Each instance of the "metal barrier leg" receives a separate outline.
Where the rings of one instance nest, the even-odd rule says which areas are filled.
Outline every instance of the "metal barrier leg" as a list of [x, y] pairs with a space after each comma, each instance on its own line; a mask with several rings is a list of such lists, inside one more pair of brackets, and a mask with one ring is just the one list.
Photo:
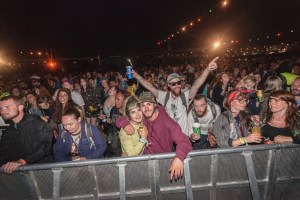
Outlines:
[[26, 188], [26, 190], [28, 194], [29, 199], [40, 199], [38, 195], [38, 193], [35, 187], [34, 181], [31, 178], [27, 172], [23, 173], [22, 171], [21, 173], [21, 178], [25, 188]]
[[119, 169], [119, 186], [120, 196], [120, 200], [125, 200], [126, 198], [125, 180], [125, 166], [128, 164], [124, 163], [119, 163], [116, 165]]
[[217, 180], [217, 174], [218, 176], [217, 172], [218, 166], [217, 167], [218, 161], [218, 155], [216, 154], [217, 155], [212, 155], [211, 158], [211, 179], [212, 189], [210, 191], [210, 200], [216, 200], [216, 194], [217, 190], [216, 186]]
[[95, 169], [95, 166], [88, 166], [89, 173], [91, 182], [94, 186], [93, 192], [94, 198], [94, 199], [98, 199], [99, 193], [99, 189], [98, 182]]
[[160, 176], [159, 165], [158, 160], [150, 160], [148, 161], [149, 169], [149, 175], [151, 186], [151, 194], [152, 200], [160, 200]]
[[184, 160], [184, 170], [185, 184], [186, 190], [187, 200], [193, 200], [193, 193], [192, 189], [191, 180], [190, 170], [189, 161], [192, 159], [190, 158], [189, 157]]
[[59, 200], [60, 198], [60, 184], [61, 176], [61, 172], [63, 172], [63, 169], [61, 168], [57, 168], [59, 169], [52, 169], [53, 177], [53, 186], [52, 199], [55, 200]]
[[246, 151], [248, 152], [243, 152], [242, 154], [244, 157], [246, 165], [247, 172], [250, 185], [251, 189], [252, 197], [252, 199], [256, 200], [260, 200], [260, 195], [259, 193], [257, 181], [252, 158], [252, 151]]
[[267, 175], [268, 183], [265, 187], [264, 199], [267, 200], [272, 200], [274, 196], [276, 183], [277, 177], [277, 170], [278, 164], [280, 161], [281, 149], [277, 149], [279, 150], [270, 150], [270, 153], [268, 165], [268, 171]]

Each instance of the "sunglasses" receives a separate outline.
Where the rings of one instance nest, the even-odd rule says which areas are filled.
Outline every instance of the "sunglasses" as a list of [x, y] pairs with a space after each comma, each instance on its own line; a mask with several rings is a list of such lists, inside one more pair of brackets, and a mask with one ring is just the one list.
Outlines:
[[168, 85], [172, 86], [181, 85], [181, 81], [177, 81], [177, 82], [168, 83]]

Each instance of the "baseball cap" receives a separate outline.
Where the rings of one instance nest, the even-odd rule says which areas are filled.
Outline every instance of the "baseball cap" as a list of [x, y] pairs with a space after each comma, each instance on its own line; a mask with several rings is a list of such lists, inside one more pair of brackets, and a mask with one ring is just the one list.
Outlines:
[[139, 103], [148, 102], [153, 103], [157, 103], [155, 98], [153, 94], [150, 92], [142, 92], [139, 96], [139, 101], [138, 101]]
[[74, 85], [74, 82], [73, 81], [69, 79], [70, 80], [66, 80], [62, 83], [66, 82], [70, 84], [70, 85]]
[[176, 73], [174, 73], [170, 74], [167, 78], [167, 82], [171, 81], [172, 80], [177, 78], [179, 79], [183, 78]]

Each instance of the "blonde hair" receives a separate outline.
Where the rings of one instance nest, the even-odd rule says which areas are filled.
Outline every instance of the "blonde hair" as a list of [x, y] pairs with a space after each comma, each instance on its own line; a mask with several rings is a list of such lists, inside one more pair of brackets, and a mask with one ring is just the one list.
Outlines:
[[270, 93], [278, 90], [282, 90], [282, 81], [280, 77], [275, 75], [271, 75], [273, 76], [269, 76], [264, 84], [264, 93]]
[[251, 82], [255, 85], [254, 86], [256, 85], [256, 80], [254, 74], [253, 75], [252, 73], [248, 75], [241, 79], [236, 86], [237, 88], [240, 87], [244, 87], [244, 83], [248, 83]]

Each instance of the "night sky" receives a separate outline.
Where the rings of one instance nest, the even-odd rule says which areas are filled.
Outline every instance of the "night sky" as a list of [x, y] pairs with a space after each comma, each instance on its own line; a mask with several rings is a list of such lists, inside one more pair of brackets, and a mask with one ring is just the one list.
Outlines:
[[[54, 1], [8, 0], [1, 0], [0, 7], [0, 50], [15, 52], [36, 50], [47, 51], [52, 50], [56, 56], [95, 56], [99, 50], [101, 55], [130, 55], [145, 52], [167, 50], [167, 45], [157, 46], [156, 43], [181, 28], [184, 24], [188, 24], [190, 20], [203, 17], [201, 23], [171, 41], [170, 48], [175, 49], [198, 47], [207, 44], [216, 37], [229, 38], [236, 38], [242, 41], [250, 37], [294, 30], [293, 38], [297, 39], [300, 34], [300, 0], [229, 0], [229, 5], [225, 10], [220, 7], [221, 1], [211, 0], [127, 0], [97, 0], [70, 1], [66, 0]], [[213, 12], [209, 13], [211, 7]]]

